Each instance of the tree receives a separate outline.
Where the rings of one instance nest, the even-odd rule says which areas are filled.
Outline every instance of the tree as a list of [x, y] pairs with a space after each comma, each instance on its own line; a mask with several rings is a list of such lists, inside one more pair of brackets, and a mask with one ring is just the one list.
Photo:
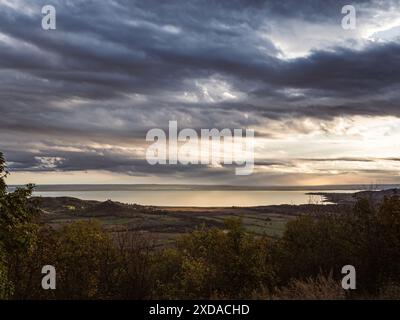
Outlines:
[[10, 296], [13, 292], [12, 284], [10, 283], [8, 275], [7, 264], [4, 250], [0, 246], [0, 300], [9, 298]]
[[39, 214], [39, 211], [34, 203], [30, 199], [33, 189], [33, 185], [28, 185], [24, 188], [18, 188], [13, 192], [7, 192], [7, 186], [5, 182], [5, 178], [8, 174], [5, 161], [2, 153], [0, 153], [0, 247], [3, 253], [3, 265], [7, 261], [7, 274], [9, 278], [8, 283], [18, 283], [22, 272], [23, 259], [33, 250], [35, 245], [38, 226], [35, 222]]
[[[2, 244], [0, 242], [0, 299], [4, 299], [8, 297], [9, 292], [8, 292], [10, 288], [9, 287], [8, 274], [6, 265], [5, 254]], [[2, 153], [0, 153], [0, 198], [4, 197], [6, 191], [6, 187], [5, 183], [4, 178], [6, 174], [5, 165], [5, 161]]]
[[53, 246], [52, 256], [49, 258], [50, 264], [55, 266], [57, 271], [57, 289], [55, 293], [57, 298], [64, 299], [100, 299], [108, 298], [108, 295], [114, 291], [112, 287], [114, 274], [114, 264], [116, 260], [115, 250], [109, 234], [102, 230], [100, 224], [95, 221], [78, 221], [62, 227], [59, 231], [52, 230], [56, 235], [56, 242]]
[[322, 214], [316, 216], [308, 215], [301, 216], [288, 223], [283, 238], [277, 241], [271, 253], [270, 261], [274, 264], [275, 271], [280, 281], [280, 285], [286, 285], [294, 279], [305, 279], [332, 272], [334, 278], [338, 280], [342, 277], [340, 270], [345, 265], [353, 265], [357, 272], [357, 291], [369, 295], [377, 296], [380, 290], [389, 284], [399, 283], [400, 279], [400, 199], [395, 196], [390, 198], [386, 198], [380, 205], [373, 204], [367, 199], [359, 199], [352, 210], [329, 214]]
[[241, 298], [248, 297], [264, 283], [270, 283], [272, 278], [271, 271], [266, 261], [266, 243], [263, 239], [259, 239], [245, 231], [240, 220], [235, 219], [226, 221], [226, 230], [213, 228], [208, 230], [203, 226], [188, 235], [182, 237], [178, 242], [176, 248], [167, 249], [161, 254], [160, 259], [156, 264], [157, 269], [156, 276], [158, 283], [158, 288], [161, 298], [187, 298], [191, 299], [212, 298]]

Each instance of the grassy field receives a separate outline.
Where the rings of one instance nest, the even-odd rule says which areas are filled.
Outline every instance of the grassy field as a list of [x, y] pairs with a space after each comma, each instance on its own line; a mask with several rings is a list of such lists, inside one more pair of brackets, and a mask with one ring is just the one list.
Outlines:
[[273, 238], [279, 237], [283, 234], [287, 221], [301, 214], [327, 212], [337, 210], [338, 205], [284, 205], [280, 206], [207, 208], [193, 207], [158, 207], [134, 205], [129, 205], [111, 201], [100, 202], [96, 201], [88, 201], [67, 197], [57, 198], [37, 198], [43, 214], [42, 218], [44, 222], [56, 228], [63, 224], [78, 220], [97, 219], [105, 229], [111, 233], [124, 232], [141, 232], [146, 233], [154, 239], [157, 245], [162, 246], [168, 245], [180, 236], [192, 231], [201, 226], [224, 228], [224, 220], [232, 218], [240, 218], [248, 232]]

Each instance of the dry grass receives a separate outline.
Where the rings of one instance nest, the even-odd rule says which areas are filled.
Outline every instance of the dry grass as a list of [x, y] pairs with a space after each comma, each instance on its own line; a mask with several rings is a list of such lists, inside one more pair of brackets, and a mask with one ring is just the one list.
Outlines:
[[400, 300], [400, 285], [396, 284], [388, 284], [381, 290], [379, 295], [379, 299], [386, 300]]
[[340, 300], [345, 299], [345, 292], [338, 281], [333, 279], [332, 275], [324, 276], [320, 275], [315, 278], [310, 278], [306, 280], [293, 280], [287, 287], [276, 288], [272, 291], [264, 290], [253, 295], [253, 299], [261, 299], [284, 300]]

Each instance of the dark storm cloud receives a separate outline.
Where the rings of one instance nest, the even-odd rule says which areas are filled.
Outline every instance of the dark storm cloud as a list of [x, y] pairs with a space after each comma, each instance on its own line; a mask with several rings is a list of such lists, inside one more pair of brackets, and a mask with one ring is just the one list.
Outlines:
[[[149, 165], [145, 159], [136, 159], [128, 155], [106, 150], [84, 150], [76, 152], [72, 152], [48, 150], [42, 150], [34, 154], [22, 151], [15, 151], [7, 152], [8, 156], [9, 168], [12, 171], [30, 171], [35, 172], [56, 170], [57, 171], [94, 170], [102, 170], [128, 174], [137, 176], [146, 175], [155, 175], [160, 176], [173, 174], [177, 175], [183, 174], [187, 177], [198, 177], [203, 175], [211, 169], [204, 165], [183, 165], [179, 164], [173, 165]], [[227, 174], [233, 172], [234, 168], [229, 169], [225, 168], [214, 169], [215, 174]], [[52, 157], [47, 156], [51, 153]]]
[[[399, 94], [395, 94], [400, 82], [400, 57], [400, 43], [371, 44], [360, 50], [336, 47], [329, 50], [314, 50], [309, 56], [290, 60], [279, 59], [280, 49], [268, 36], [269, 20], [301, 19], [314, 22], [341, 21], [340, 9], [346, 1], [171, 1], [121, 1], [51, 1], [57, 10], [57, 31], [45, 31], [41, 29], [41, 8], [47, 1], [16, 1], [16, 4], [26, 4], [19, 9], [0, 4], [0, 145], [15, 170], [89, 170], [93, 169], [150, 174], [158, 174], [165, 170], [180, 172], [197, 172], [192, 167], [180, 168], [158, 168], [149, 166], [141, 159], [133, 159], [127, 155], [96, 153], [89, 152], [84, 144], [101, 143], [119, 144], [144, 138], [147, 130], [154, 127], [164, 128], [170, 120], [177, 120], [183, 127], [204, 128], [242, 127], [261, 123], [263, 119], [288, 119], [305, 116], [323, 119], [347, 115], [399, 115]], [[224, 100], [211, 90], [222, 83], [228, 84], [231, 91], [241, 96], [236, 100]], [[77, 140], [80, 144], [80, 152], [60, 152], [53, 147], [71, 144]], [[382, 10], [393, 5], [394, 1], [371, 1], [370, 5]], [[181, 98], [188, 93], [195, 97], [190, 102]], [[352, 1], [356, 5], [367, 5], [368, 1]], [[301, 95], [292, 95], [290, 90], [298, 90]], [[46, 157], [58, 159], [46, 164]], [[19, 151], [23, 139], [25, 151]], [[38, 143], [47, 147], [36, 147]], [[199, 168], [202, 174], [206, 168]]]

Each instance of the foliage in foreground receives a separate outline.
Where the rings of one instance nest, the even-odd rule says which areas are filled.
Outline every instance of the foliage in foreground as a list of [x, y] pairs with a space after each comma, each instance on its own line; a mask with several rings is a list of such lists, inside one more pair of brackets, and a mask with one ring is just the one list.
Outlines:
[[[288, 223], [284, 235], [281, 239], [273, 241], [247, 233], [239, 220], [227, 220], [225, 229], [207, 229], [203, 227], [181, 238], [174, 247], [156, 251], [151, 242], [141, 234], [121, 232], [112, 236], [103, 230], [96, 221], [79, 221], [55, 230], [40, 224], [37, 207], [29, 200], [33, 186], [27, 186], [9, 194], [4, 179], [6, 174], [4, 160], [0, 154], [0, 299], [149, 299], [156, 298], [179, 299], [229, 298], [278, 299], [400, 298], [400, 199], [396, 196], [386, 199], [377, 209], [367, 200], [361, 200], [351, 211], [338, 214], [302, 216]], [[347, 294], [340, 286], [342, 265], [353, 264], [357, 271], [357, 290]], [[57, 271], [57, 290], [43, 290], [41, 286], [41, 270], [44, 265], [54, 265]]]

